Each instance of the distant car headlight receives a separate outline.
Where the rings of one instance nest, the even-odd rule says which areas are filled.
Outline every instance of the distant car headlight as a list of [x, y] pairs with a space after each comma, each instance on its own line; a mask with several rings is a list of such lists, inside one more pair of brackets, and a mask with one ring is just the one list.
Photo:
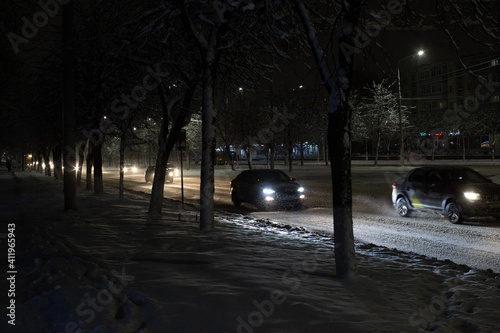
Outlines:
[[179, 170], [177, 169], [174, 170], [174, 175], [177, 176], [179, 175]]
[[137, 167], [132, 167], [132, 172], [135, 172], [133, 173], [137, 172]]
[[302, 187], [300, 187], [296, 190], [301, 193], [304, 192], [304, 188]]
[[479, 195], [478, 193], [474, 192], [464, 192], [464, 196], [469, 200], [474, 201], [474, 200], [478, 200], [480, 196]]
[[170, 173], [169, 171], [169, 176], [174, 176], [174, 172], [172, 170]]
[[123, 170], [125, 172], [127, 172], [128, 168], [126, 167], [124, 167]]
[[271, 189], [267, 188], [263, 189], [262, 192], [266, 195], [270, 195], [275, 193], [275, 191]]

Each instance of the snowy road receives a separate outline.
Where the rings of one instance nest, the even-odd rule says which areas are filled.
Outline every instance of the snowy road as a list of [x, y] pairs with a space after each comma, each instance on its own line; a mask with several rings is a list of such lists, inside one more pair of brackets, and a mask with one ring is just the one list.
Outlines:
[[[402, 218], [397, 215], [392, 205], [390, 197], [392, 182], [412, 168], [386, 167], [353, 166], [353, 198], [354, 232], [355, 239], [360, 242], [373, 244], [408, 252], [412, 252], [439, 259], [448, 259], [456, 263], [480, 269], [489, 269], [500, 273], [500, 223], [494, 219], [488, 218], [469, 220], [460, 225], [454, 225], [448, 222], [438, 214], [415, 214], [410, 218]], [[229, 181], [237, 175], [238, 171], [223, 169], [216, 169], [216, 190], [215, 194], [216, 208], [287, 224], [327, 233], [333, 232], [330, 174], [329, 168], [317, 165], [303, 167], [295, 166], [290, 175], [307, 190], [306, 208], [301, 211], [285, 211], [257, 212], [254, 207], [244, 204], [242, 208], [236, 209], [229, 200]], [[199, 169], [186, 172], [184, 183], [184, 194], [185, 202], [195, 204], [199, 203]], [[152, 184], [145, 184], [142, 173], [127, 177], [124, 187], [149, 193]], [[500, 184], [500, 168], [493, 164], [473, 167], [496, 182]], [[176, 179], [174, 183], [165, 185], [165, 197], [180, 200], [180, 180]], [[114, 178], [116, 173], [109, 173], [107, 179]]]

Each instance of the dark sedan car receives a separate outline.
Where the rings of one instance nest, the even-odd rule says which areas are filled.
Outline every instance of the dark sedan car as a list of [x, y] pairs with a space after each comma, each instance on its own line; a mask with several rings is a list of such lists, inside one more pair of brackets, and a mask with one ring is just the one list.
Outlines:
[[301, 208], [305, 197], [304, 192], [304, 188], [295, 182], [295, 179], [291, 178], [282, 171], [276, 170], [262, 169], [264, 170], [247, 170], [240, 173], [236, 178], [231, 181], [231, 199], [235, 206], [239, 206], [243, 201], [254, 205], [260, 210], [265, 210], [272, 207], [277, 208], [292, 206], [296, 208]]
[[492, 216], [500, 219], [500, 186], [472, 169], [464, 167], [423, 167], [414, 169], [393, 184], [392, 201], [400, 216], [406, 217], [413, 211], [421, 210], [426, 211], [435, 211], [443, 213], [448, 220], [453, 223], [459, 223], [468, 217], [475, 217]]
[[[176, 176], [178, 176], [178, 171], [175, 167], [175, 165], [168, 163], [167, 165], [165, 178], [165, 182], [168, 182], [173, 183], [175, 175]], [[152, 182], [154, 178], [155, 166], [150, 166], [146, 169], [145, 174], [145, 179], [146, 183], [148, 182]]]

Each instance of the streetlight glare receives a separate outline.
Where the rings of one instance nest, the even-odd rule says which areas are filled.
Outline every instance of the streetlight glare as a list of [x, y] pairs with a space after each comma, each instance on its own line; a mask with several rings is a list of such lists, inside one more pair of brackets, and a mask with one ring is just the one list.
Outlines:
[[425, 51], [423, 50], [419, 50], [417, 54], [419, 55], [417, 56], [421, 56], [424, 55]]

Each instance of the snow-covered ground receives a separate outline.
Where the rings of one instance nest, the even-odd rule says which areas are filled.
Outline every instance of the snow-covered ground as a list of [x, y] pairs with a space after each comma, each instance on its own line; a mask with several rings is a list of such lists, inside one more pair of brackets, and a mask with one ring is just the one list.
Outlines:
[[[207, 234], [199, 233], [196, 208], [185, 205], [183, 210], [177, 201], [166, 201], [163, 215], [147, 215], [148, 195], [127, 193], [125, 199], [119, 201], [115, 189], [99, 196], [85, 190], [79, 190], [79, 212], [63, 212], [62, 182], [36, 173], [16, 172], [15, 178], [0, 168], [0, 214], [2, 225], [0, 236], [3, 263], [7, 258], [8, 224], [15, 224], [15, 284], [3, 282], [2, 299], [4, 309], [15, 299], [15, 327], [9, 324], [9, 316], [3, 315], [0, 332], [246, 332], [500, 332], [500, 276], [492, 271], [475, 270], [463, 265], [361, 243], [356, 244], [358, 275], [352, 282], [342, 282], [336, 279], [333, 240], [330, 235], [250, 216], [217, 212], [215, 231]], [[14, 288], [16, 297], [7, 296], [6, 290]], [[9, 268], [1, 265], [6, 275]]]

